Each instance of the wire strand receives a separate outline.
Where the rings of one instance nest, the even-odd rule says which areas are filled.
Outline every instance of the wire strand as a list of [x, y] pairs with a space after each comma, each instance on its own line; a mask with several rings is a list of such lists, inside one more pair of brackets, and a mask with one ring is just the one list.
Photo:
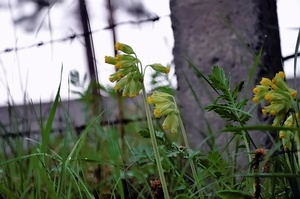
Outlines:
[[90, 31], [91, 32], [84, 33], [80, 33], [76, 34], [76, 33], [69, 35], [68, 36], [52, 40], [37, 42], [39, 43], [34, 43], [30, 45], [18, 47], [8, 47], [2, 50], [0, 50], [0, 54], [10, 53], [16, 51], [31, 49], [31, 48], [45, 46], [45, 45], [57, 43], [64, 42], [75, 39], [75, 38], [80, 37], [86, 36], [86, 34], [91, 35], [89, 34], [94, 34], [101, 31], [109, 30], [121, 25], [135, 24], [139, 24], [149, 22], [154, 22], [158, 21], [162, 18], [166, 17], [170, 17], [170, 14], [166, 15], [160, 16], [157, 16], [141, 20], [136, 21], [130, 20], [132, 21], [126, 21], [113, 24], [107, 26], [103, 28]]

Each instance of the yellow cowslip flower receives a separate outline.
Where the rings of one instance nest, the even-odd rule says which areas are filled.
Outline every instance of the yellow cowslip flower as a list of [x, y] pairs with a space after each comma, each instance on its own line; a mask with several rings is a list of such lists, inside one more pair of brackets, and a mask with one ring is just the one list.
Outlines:
[[176, 133], [177, 131], [179, 119], [177, 114], [174, 112], [170, 113], [172, 114], [167, 115], [166, 119], [164, 121], [162, 126], [164, 130], [170, 130], [172, 134], [173, 133]]
[[160, 103], [156, 103], [155, 105], [155, 109], [159, 110], [160, 116], [160, 117], [163, 116], [167, 115], [171, 112], [174, 111], [174, 104], [172, 103], [169, 102], [171, 101], [167, 101]]
[[138, 95], [139, 95], [139, 93], [142, 88], [142, 83], [139, 79], [135, 79], [134, 76], [133, 77], [128, 84], [124, 87], [122, 95], [125, 96], [134, 97]]
[[118, 61], [115, 65], [115, 68], [118, 69], [132, 67], [136, 67], [135, 63], [131, 61], [124, 60], [120, 60], [122, 61]]
[[[116, 61], [115, 66], [119, 70], [109, 76], [109, 80], [112, 82], [118, 81], [117, 82], [114, 87], [115, 92], [116, 91], [121, 91], [122, 89], [122, 96], [127, 97], [127, 96], [132, 97], [134, 97], [138, 95], [140, 91], [143, 87], [143, 76], [139, 70], [138, 66], [136, 65], [137, 59], [129, 55], [117, 55], [116, 58], [106, 56], [106, 61], [114, 60]], [[118, 43], [116, 46], [125, 52], [130, 52], [128, 46]], [[111, 64], [113, 63], [112, 61]]]
[[119, 50], [127, 54], [135, 54], [133, 50], [129, 45], [117, 42], [116, 41], [115, 48], [117, 50]]
[[285, 138], [285, 134], [284, 131], [280, 131], [279, 133], [279, 137], [280, 139], [284, 139]]
[[260, 93], [261, 90], [259, 88], [255, 87], [253, 90], [253, 93], [256, 94]]
[[285, 109], [285, 104], [281, 103], [277, 103], [273, 102], [268, 106], [267, 106], [262, 109], [262, 112], [265, 116], [268, 112], [271, 115], [275, 115], [279, 113], [283, 110]]
[[273, 121], [272, 126], [282, 126], [283, 121], [286, 117], [287, 110], [286, 109], [282, 109], [284, 110], [279, 111], [275, 117]]
[[166, 67], [158, 63], [153, 64], [149, 65], [150, 67], [156, 71], [166, 73], [164, 74], [168, 74], [170, 72], [170, 68], [168, 67]]
[[154, 110], [154, 114], [155, 118], [159, 118], [160, 116], [160, 111], [159, 110], [155, 108]]
[[292, 98], [292, 99], [296, 99], [297, 95], [297, 91], [293, 89], [288, 88], [290, 94]]
[[269, 102], [271, 102], [272, 101], [272, 97], [270, 93], [267, 93], [264, 97], [265, 100]]
[[265, 109], [262, 109], [263, 116], [264, 115], [265, 115], [269, 112]]
[[275, 90], [279, 89], [276, 84], [272, 83], [271, 87], [274, 91]]
[[283, 71], [281, 71], [276, 74], [277, 75], [281, 78], [284, 79], [285, 77], [285, 75]]
[[276, 110], [272, 110], [268, 113], [271, 113], [269, 114], [274, 116], [278, 113], [277, 112]]
[[269, 91], [269, 86], [258, 85], [253, 89], [253, 93], [255, 94], [252, 100], [255, 103], [257, 103], [264, 98], [265, 94]]
[[266, 86], [271, 86], [272, 82], [269, 78], [262, 78], [262, 80], [260, 82], [261, 85]]
[[257, 103], [261, 100], [257, 97], [255, 97], [251, 100], [255, 103]]
[[[282, 146], [283, 144], [284, 150], [288, 150], [291, 149], [293, 142], [295, 139], [295, 138], [294, 134], [290, 131], [281, 131], [279, 135], [280, 137], [281, 135]], [[282, 135], [283, 134], [285, 135]]]
[[294, 125], [294, 123], [299, 123], [298, 118], [298, 114], [296, 114], [294, 118], [294, 115], [289, 115], [284, 123], [284, 126], [289, 127], [295, 126]]
[[132, 76], [130, 75], [126, 75], [125, 77], [120, 79], [120, 81], [118, 81], [114, 87], [114, 90], [117, 91], [118, 91], [124, 88], [129, 82], [130, 80], [131, 82]]
[[109, 76], [109, 80], [112, 82], [118, 81], [119, 80], [124, 77], [124, 73], [123, 75], [122, 71], [118, 71], [114, 73]]
[[172, 96], [171, 94], [170, 96], [170, 94], [158, 91], [154, 91], [151, 96], [149, 96], [147, 100], [149, 104], [155, 104], [162, 103], [167, 101], [171, 102]]
[[115, 65], [117, 62], [116, 58], [111, 56], [105, 56], [105, 63]]
[[284, 91], [287, 91], [288, 90], [288, 86], [286, 82], [280, 77], [276, 75], [272, 80], [272, 84], [274, 84], [280, 89]]
[[149, 104], [153, 104], [155, 105], [153, 113], [156, 118], [163, 117], [161, 116], [166, 116], [166, 117], [162, 125], [163, 129], [165, 130], [169, 130], [173, 133], [176, 133], [179, 125], [179, 112], [175, 103], [172, 95], [162, 92], [156, 91], [150, 96], [149, 96], [147, 100]]
[[[143, 80], [142, 76], [138, 70], [136, 71], [130, 72], [115, 85], [115, 89], [122, 90], [123, 90], [122, 95], [122, 96], [127, 97], [127, 96], [132, 97], [133, 97], [137, 96], [142, 88], [143, 84], [142, 85]], [[121, 68], [120, 72], [122, 70]]]
[[[254, 103], [258, 103], [259, 101], [263, 99], [270, 103], [270, 104], [262, 109], [262, 112], [264, 115], [269, 114], [275, 116], [272, 126], [282, 126], [286, 120], [286, 126], [294, 125], [295, 122], [292, 120], [290, 121], [286, 118], [289, 113], [289, 111], [293, 110], [293, 103], [297, 96], [297, 91], [293, 89], [288, 87], [287, 83], [284, 81], [285, 76], [284, 72], [280, 71], [275, 76], [272, 80], [263, 77], [260, 82], [260, 85], [257, 85], [253, 90], [254, 96], [252, 100]], [[284, 146], [290, 146], [285, 143]]]
[[285, 93], [283, 94], [280, 92], [275, 92], [269, 91], [271, 92], [267, 92], [264, 97], [265, 100], [271, 103], [272, 101], [276, 101], [285, 102], [287, 99], [286, 100], [287, 96]]
[[[294, 142], [298, 142], [298, 136], [295, 136], [294, 132], [293, 131], [285, 130], [281, 130], [279, 133], [279, 137], [282, 141], [282, 145], [284, 146], [284, 150], [292, 149], [291, 148]], [[296, 122], [298, 126], [299, 125], [298, 116], [298, 114], [294, 114], [296, 115], [290, 115], [288, 116], [283, 124], [284, 127], [291, 127], [297, 125], [295, 124]]]
[[124, 55], [118, 54], [116, 55], [116, 59], [117, 63], [119, 61], [127, 61], [136, 62], [138, 59], [135, 57], [131, 55], [125, 55], [127, 54]]

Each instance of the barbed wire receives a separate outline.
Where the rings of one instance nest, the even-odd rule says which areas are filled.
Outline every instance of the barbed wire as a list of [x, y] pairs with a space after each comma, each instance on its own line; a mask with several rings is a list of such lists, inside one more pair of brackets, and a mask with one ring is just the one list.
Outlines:
[[[167, 15], [157, 16], [150, 18], [145, 19], [136, 21], [130, 20], [132, 21], [126, 21], [113, 24], [107, 26], [103, 28], [94, 30], [86, 33], [75, 33], [68, 36], [56, 39], [45, 41], [40, 41], [40, 42], [25, 46], [17, 47], [9, 47], [5, 48], [2, 50], [0, 50], [0, 54], [10, 53], [16, 51], [24, 50], [29, 49], [36, 47], [39, 47], [51, 44], [63, 42], [70, 40], [72, 40], [78, 37], [82, 37], [90, 34], [94, 34], [98, 32], [107, 30], [112, 29], [120, 25], [137, 24], [139, 24], [149, 22], [154, 22], [158, 21], [162, 18], [166, 17], [170, 17], [170, 14]], [[282, 57], [282, 61], [284, 62], [292, 58], [294, 58], [295, 54], [290, 55], [285, 57]], [[300, 53], [298, 53], [297, 56], [298, 58], [300, 55]]]
[[30, 45], [18, 47], [9, 47], [5, 48], [2, 50], [0, 50], [0, 54], [10, 53], [16, 51], [24, 50], [29, 49], [36, 47], [39, 47], [51, 44], [63, 42], [70, 40], [72, 40], [78, 37], [82, 37], [87, 35], [94, 34], [98, 32], [107, 30], [112, 29], [118, 26], [122, 25], [135, 24], [133, 25], [149, 22], [155, 22], [160, 20], [161, 18], [170, 17], [170, 14], [166, 15], [160, 16], [157, 16], [141, 20], [135, 21], [132, 20], [128, 21], [121, 22], [109, 25], [103, 28], [90, 31], [91, 32], [83, 33], [76, 33], [69, 35], [65, 37], [60, 38], [46, 41], [41, 41]]

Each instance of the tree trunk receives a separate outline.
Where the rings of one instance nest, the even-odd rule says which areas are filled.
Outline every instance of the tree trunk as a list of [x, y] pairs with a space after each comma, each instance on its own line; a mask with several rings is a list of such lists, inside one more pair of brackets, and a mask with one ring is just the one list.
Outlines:
[[[251, 100], [253, 86], [259, 82], [262, 76], [267, 77], [272, 77], [277, 72], [282, 70], [280, 42], [275, 0], [256, 0], [250, 1], [238, 0], [234, 1], [228, 0], [203, 0], [201, 1], [189, 0], [182, 1], [178, 0], [170, 0], [172, 26], [175, 40], [175, 45], [173, 50], [175, 67], [178, 80], [178, 91], [177, 95], [186, 129], [190, 140], [193, 147], [201, 147], [205, 137], [209, 136], [209, 129], [208, 124], [211, 125], [212, 133], [216, 133], [223, 128], [225, 123], [219, 116], [211, 112], [207, 112], [203, 108], [211, 103], [214, 93], [203, 80], [197, 78], [193, 71], [186, 60], [186, 58], [193, 63], [206, 75], [210, 73], [213, 65], [218, 65], [222, 67], [226, 73], [230, 73], [233, 85], [242, 80], [247, 81], [256, 56], [262, 48], [263, 53], [254, 78], [250, 80], [249, 87], [246, 87], [246, 94]], [[264, 134], [256, 134], [258, 146], [264, 146], [267, 138]], [[215, 144], [226, 145], [226, 136], [219, 136]], [[191, 87], [194, 90], [201, 104], [202, 108], [199, 107], [191, 91]]]

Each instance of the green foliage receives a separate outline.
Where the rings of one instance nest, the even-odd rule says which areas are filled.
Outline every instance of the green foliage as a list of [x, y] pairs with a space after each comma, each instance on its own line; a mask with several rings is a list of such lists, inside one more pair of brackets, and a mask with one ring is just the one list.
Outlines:
[[211, 151], [204, 155], [199, 155], [196, 160], [198, 161], [196, 161], [199, 166], [200, 167], [204, 169], [209, 169], [211, 173], [212, 174], [213, 174], [215, 178], [219, 179], [223, 177], [227, 177], [229, 175], [230, 169], [228, 162], [224, 160], [218, 151]]
[[217, 192], [217, 195], [222, 199], [234, 199], [232, 198], [237, 199], [254, 199], [254, 197], [252, 195], [248, 194], [245, 193], [240, 191], [229, 190], [227, 191], [221, 191]]
[[[163, 198], [163, 184], [160, 176], [165, 176], [168, 194], [171, 198], [180, 199], [217, 198], [226, 199], [235, 198], [239, 199], [262, 198], [300, 198], [300, 180], [299, 176], [300, 166], [300, 144], [298, 119], [294, 111], [292, 115], [292, 126], [247, 125], [252, 109], [246, 111], [248, 99], [239, 97], [245, 86], [243, 81], [231, 86], [231, 76], [226, 74], [222, 68], [214, 66], [211, 73], [206, 78], [197, 68], [193, 66], [197, 75], [205, 80], [217, 94], [216, 99], [205, 109], [218, 113], [227, 123], [226, 127], [219, 133], [229, 132], [233, 133], [232, 139], [225, 143], [222, 150], [215, 146], [216, 132], [210, 132], [211, 140], [211, 150], [195, 149], [189, 147], [179, 111], [176, 112], [176, 120], [179, 130], [177, 134], [164, 131], [161, 122], [167, 118], [155, 119], [151, 118], [149, 106], [146, 110], [148, 116], [147, 125], [142, 121], [124, 125], [125, 135], [120, 135], [117, 126], [107, 125], [100, 125], [103, 113], [87, 118], [88, 123], [80, 134], [74, 132], [69, 116], [64, 112], [66, 129], [63, 135], [50, 136], [55, 114], [60, 102], [60, 85], [45, 125], [41, 121], [41, 140], [26, 139], [32, 144], [26, 148], [22, 139], [1, 139], [0, 166], [0, 198], [129, 198]], [[248, 131], [258, 131], [264, 132], [271, 131], [279, 132], [288, 131], [295, 135], [293, 146], [290, 150], [283, 147], [281, 140], [277, 140], [272, 150], [257, 149], [253, 153], [249, 145], [250, 139], [256, 147]], [[71, 71], [70, 76], [70, 82], [78, 91], [73, 91], [81, 96], [81, 100], [89, 105], [92, 101], [92, 83], [85, 89], [86, 75], [81, 82], [78, 71]], [[158, 91], [164, 92], [154, 100], [163, 104], [170, 102], [161, 97], [166, 93], [170, 94], [176, 109], [177, 105], [173, 96], [174, 92], [171, 88], [167, 78], [156, 72], [153, 76], [152, 86]], [[98, 89], [106, 92], [113, 97], [119, 96], [114, 90], [104, 88], [100, 85], [96, 85]], [[245, 168], [237, 167], [237, 161], [245, 161]], [[155, 65], [157, 70], [167, 69], [160, 65]], [[0, 124], [1, 131], [7, 132], [4, 125]], [[161, 110], [167, 111], [162, 105]], [[195, 97], [195, 90], [191, 90]], [[256, 60], [255, 65], [260, 61]]]
[[252, 116], [243, 110], [247, 104], [248, 99], [244, 99], [238, 100], [238, 95], [242, 90], [244, 85], [243, 81], [238, 83], [231, 92], [231, 80], [230, 76], [227, 77], [223, 69], [217, 66], [213, 66], [212, 73], [208, 75], [209, 81], [219, 95], [213, 102], [214, 103], [205, 108], [209, 111], [214, 111], [217, 113], [228, 122], [239, 122], [244, 125]]

